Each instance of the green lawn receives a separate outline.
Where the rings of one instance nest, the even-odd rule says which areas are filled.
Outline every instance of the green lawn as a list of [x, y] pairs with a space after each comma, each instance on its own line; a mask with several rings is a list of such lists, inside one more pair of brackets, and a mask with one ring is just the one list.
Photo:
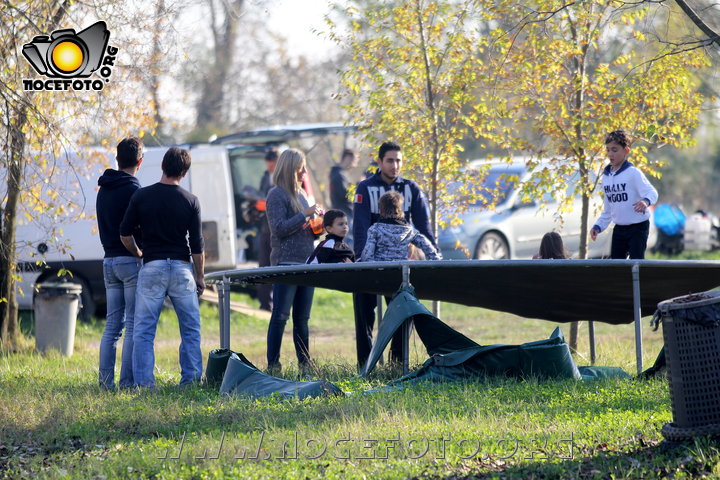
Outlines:
[[[74, 357], [28, 353], [0, 355], [0, 478], [66, 478], [89, 479], [136, 478], [462, 478], [675, 478], [720, 477], [719, 446], [704, 438], [671, 450], [665, 447], [659, 429], [672, 419], [667, 380], [662, 378], [645, 381], [608, 379], [593, 382], [492, 379], [488, 381], [416, 386], [400, 391], [363, 394], [358, 392], [383, 385], [394, 375], [382, 367], [367, 380], [355, 378], [352, 303], [350, 294], [317, 290], [311, 320], [311, 353], [319, 366], [314, 373], [355, 394], [344, 397], [303, 400], [222, 398], [215, 390], [197, 387], [182, 390], [174, 385], [179, 381], [177, 323], [172, 312], [162, 312], [156, 348], [158, 389], [154, 392], [101, 392], [97, 386], [97, 354], [103, 323], [79, 325]], [[442, 304], [441, 318], [481, 344], [526, 342], [547, 337], [556, 325], [485, 310]], [[619, 366], [631, 373], [635, 372], [634, 327], [597, 324], [598, 364]], [[266, 321], [234, 313], [231, 320], [232, 347], [264, 369]], [[217, 311], [209, 305], [202, 305], [204, 356], [219, 344]], [[652, 332], [644, 319], [645, 364], [650, 365], [662, 344], [662, 332]], [[287, 378], [297, 376], [289, 324], [281, 354]], [[586, 326], [582, 325], [577, 364], [588, 365]], [[413, 363], [419, 364], [427, 357], [415, 336], [411, 342]], [[252, 304], [250, 297], [233, 293], [234, 298]]]

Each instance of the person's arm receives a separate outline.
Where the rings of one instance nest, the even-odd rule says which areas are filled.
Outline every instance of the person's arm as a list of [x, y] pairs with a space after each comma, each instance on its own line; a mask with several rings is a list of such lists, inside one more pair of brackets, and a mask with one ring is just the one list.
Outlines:
[[411, 243], [421, 249], [425, 254], [427, 260], [441, 260], [442, 256], [423, 234], [419, 233], [413, 238]]
[[377, 235], [376, 229], [370, 228], [367, 233], [366, 242], [362, 252], [360, 260], [361, 262], [374, 261], [376, 260], [375, 255], [377, 240]]
[[371, 216], [370, 201], [366, 184], [361, 181], [356, 190], [355, 201], [353, 205], [353, 242], [356, 258], [360, 259], [365, 245], [369, 229], [371, 225]]
[[637, 173], [636, 178], [638, 194], [641, 199], [633, 204], [635, 212], [644, 213], [649, 206], [657, 203], [658, 197], [658, 192], [650, 183], [645, 176], [640, 170], [636, 169]]
[[203, 251], [199, 253], [193, 253], [192, 256], [194, 272], [195, 282], [196, 280], [197, 294], [199, 297], [203, 292], [206, 286], [204, 279], [204, 270], [205, 256]]
[[120, 237], [121, 241], [125, 247], [133, 256], [138, 258], [142, 258], [142, 252], [137, 245], [133, 236], [125, 236], [121, 235]]
[[133, 232], [137, 229], [139, 222], [137, 208], [137, 195], [140, 190], [136, 190], [136, 191], [131, 198], [120, 225], [119, 231], [121, 241], [125, 247], [134, 257], [141, 258], [143, 253], [137, 245], [133, 236]]
[[412, 224], [419, 232], [425, 236], [434, 247], [436, 247], [435, 239], [431, 227], [429, 219], [430, 215], [429, 208], [425, 196], [416, 184], [412, 185], [413, 197], [410, 211]]
[[188, 230], [189, 245], [194, 267], [194, 276], [197, 288], [197, 294], [201, 295], [205, 289], [204, 272], [204, 265], [205, 261], [204, 250], [204, 239], [202, 235], [201, 209], [199, 201], [196, 197], [192, 205], [194, 209]]
[[279, 238], [285, 238], [291, 235], [303, 227], [308, 218], [313, 214], [306, 213], [309, 209], [318, 207], [315, 205], [304, 210], [296, 213], [292, 211], [290, 202], [285, 192], [278, 187], [274, 187], [270, 192], [267, 199], [266, 209], [266, 213], [271, 233]]
[[611, 214], [609, 203], [605, 195], [603, 195], [603, 210], [600, 216], [597, 220], [593, 226], [590, 231], [590, 237], [594, 242], [597, 238], [598, 234], [605, 230], [609, 225], [612, 219]]

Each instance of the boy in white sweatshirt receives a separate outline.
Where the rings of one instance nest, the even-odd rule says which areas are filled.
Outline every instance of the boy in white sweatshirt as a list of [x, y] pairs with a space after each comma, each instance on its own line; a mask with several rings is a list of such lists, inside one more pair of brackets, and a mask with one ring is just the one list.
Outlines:
[[598, 234], [607, 228], [612, 220], [615, 224], [613, 231], [611, 247], [611, 259], [644, 259], [649, 231], [649, 221], [650, 215], [648, 207], [656, 203], [658, 198], [658, 193], [641, 171], [626, 160], [630, 150], [631, 138], [622, 130], [617, 130], [608, 134], [605, 139], [606, 151], [610, 164], [604, 169], [602, 177], [602, 186], [604, 193], [604, 207], [602, 213], [590, 231], [591, 240], [596, 240]]

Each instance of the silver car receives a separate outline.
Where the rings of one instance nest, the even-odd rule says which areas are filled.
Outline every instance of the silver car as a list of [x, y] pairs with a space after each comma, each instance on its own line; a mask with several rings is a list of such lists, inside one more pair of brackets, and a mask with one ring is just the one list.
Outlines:
[[[540, 208], [537, 201], [523, 202], [517, 185], [527, 181], [530, 175], [525, 165], [516, 163], [510, 164], [492, 164], [479, 192], [493, 190], [497, 201], [496, 208], [484, 209], [482, 200], [460, 215], [461, 223], [456, 226], [448, 227], [440, 232], [438, 242], [444, 259], [529, 259], [538, 252], [541, 240], [545, 232], [556, 231], [561, 234], [566, 249], [572, 257], [578, 255], [580, 236], [581, 196], [575, 196], [572, 211], [562, 213], [562, 222], [557, 214], [558, 203], [553, 194], [547, 194], [542, 198], [547, 208]], [[588, 257], [593, 258], [609, 257], [611, 233], [610, 229], [601, 234], [595, 242], [588, 240]], [[602, 201], [600, 195], [594, 195], [591, 201], [589, 217], [590, 227], [600, 209]], [[568, 179], [568, 189], [573, 188], [578, 176]], [[469, 168], [474, 168], [474, 161]]]

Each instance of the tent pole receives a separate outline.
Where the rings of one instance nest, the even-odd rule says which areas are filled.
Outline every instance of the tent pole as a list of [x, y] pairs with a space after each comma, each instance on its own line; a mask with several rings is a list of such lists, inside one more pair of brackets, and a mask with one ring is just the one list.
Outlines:
[[639, 264], [635, 262], [632, 267], [633, 291], [633, 306], [635, 326], [636, 354], [637, 374], [641, 374], [643, 370], [643, 351], [642, 338], [641, 315], [640, 290], [640, 285]]
[[591, 365], [595, 365], [596, 361], [596, 351], [594, 322], [589, 320], [588, 324], [589, 344]]
[[230, 347], [230, 284], [226, 276], [219, 285], [218, 292], [218, 303], [220, 326], [220, 347], [223, 349], [229, 349]]
[[[409, 319], [402, 323], [402, 362], [403, 374], [407, 374], [409, 371], [409, 349], [410, 321]], [[403, 263], [402, 268], [402, 287], [405, 288], [410, 286], [410, 282], [409, 278], [410, 270], [407, 263]]]
[[[377, 323], [378, 332], [381, 327], [383, 316], [383, 295], [377, 295], [376, 298]], [[379, 362], [382, 366], [384, 363], [384, 359], [382, 354], [379, 359]]]

